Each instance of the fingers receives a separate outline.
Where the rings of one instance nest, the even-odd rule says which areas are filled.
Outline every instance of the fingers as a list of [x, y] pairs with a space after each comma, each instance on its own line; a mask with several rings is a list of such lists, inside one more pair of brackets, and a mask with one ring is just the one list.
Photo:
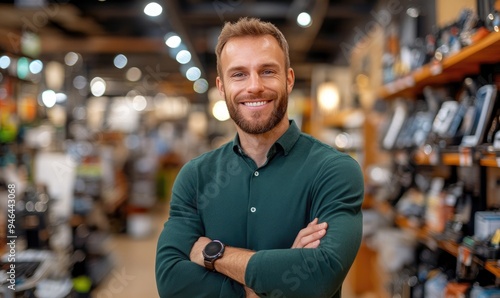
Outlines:
[[[309, 244], [318, 241], [326, 234], [326, 225], [322, 224], [318, 224], [313, 227], [313, 231], [309, 234], [303, 236], [299, 241], [299, 247], [305, 247]], [[321, 228], [324, 226], [325, 228]]]
[[314, 218], [313, 221], [310, 222], [307, 227], [310, 227], [316, 225], [318, 222], [318, 218]]
[[326, 234], [326, 230], [328, 226], [326, 222], [318, 224], [318, 220], [316, 217], [312, 222], [308, 224], [306, 228], [302, 229], [298, 234], [291, 248], [314, 248], [319, 246], [319, 240]]
[[310, 243], [303, 247], [306, 248], [317, 248], [319, 245], [320, 244], [320, 240], [316, 240]]

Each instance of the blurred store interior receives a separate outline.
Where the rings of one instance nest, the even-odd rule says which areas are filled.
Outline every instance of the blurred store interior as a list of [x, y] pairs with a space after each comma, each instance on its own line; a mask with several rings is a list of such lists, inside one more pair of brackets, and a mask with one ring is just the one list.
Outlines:
[[[289, 117], [296, 121], [301, 130], [356, 158], [365, 174], [364, 241], [343, 288], [345, 298], [374, 297], [500, 297], [500, 103], [497, 90], [500, 85], [500, 0], [185, 0], [148, 1], [90, 0], [17, 0], [0, 2], [0, 239], [1, 246], [0, 297], [157, 297], [154, 278], [154, 258], [157, 237], [168, 215], [171, 186], [183, 163], [234, 138], [235, 130], [224, 101], [215, 87], [216, 69], [215, 47], [222, 24], [247, 16], [269, 21], [282, 30], [289, 43], [291, 63], [296, 75], [295, 88], [289, 98]], [[17, 264], [16, 291], [9, 290], [9, 255], [14, 252]]]

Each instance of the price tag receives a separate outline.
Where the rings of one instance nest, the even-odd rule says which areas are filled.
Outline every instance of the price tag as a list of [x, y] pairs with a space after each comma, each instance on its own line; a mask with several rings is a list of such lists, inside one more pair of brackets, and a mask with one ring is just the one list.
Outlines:
[[442, 66], [443, 65], [435, 63], [437, 64], [432, 64], [430, 67], [430, 71], [433, 76], [438, 75], [442, 73]]
[[500, 157], [497, 157], [496, 159], [497, 167], [500, 167]]
[[462, 148], [459, 153], [459, 160], [460, 166], [472, 166], [472, 150], [469, 148]]
[[439, 158], [439, 154], [435, 151], [433, 151], [430, 155], [430, 164], [432, 165], [436, 165], [440, 162]]

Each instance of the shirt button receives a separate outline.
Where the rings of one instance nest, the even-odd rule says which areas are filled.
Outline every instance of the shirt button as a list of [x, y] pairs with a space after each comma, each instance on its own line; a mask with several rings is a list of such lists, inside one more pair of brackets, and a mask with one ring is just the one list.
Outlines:
[[255, 175], [256, 177], [259, 176], [259, 172], [257, 171], [255, 171], [254, 173], [254, 177]]
[[256, 212], [256, 208], [255, 207], [251, 207], [250, 210], [252, 213]]

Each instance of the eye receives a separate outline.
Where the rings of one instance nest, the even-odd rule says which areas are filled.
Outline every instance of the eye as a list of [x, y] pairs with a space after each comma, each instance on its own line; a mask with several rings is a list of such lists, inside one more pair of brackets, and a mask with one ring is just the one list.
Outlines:
[[262, 74], [265, 75], [272, 75], [276, 73], [274, 70], [270, 69], [267, 69], [263, 71]]
[[243, 77], [244, 75], [244, 73], [240, 72], [236, 72], [232, 74], [231, 77], [236, 77], [234, 78]]

